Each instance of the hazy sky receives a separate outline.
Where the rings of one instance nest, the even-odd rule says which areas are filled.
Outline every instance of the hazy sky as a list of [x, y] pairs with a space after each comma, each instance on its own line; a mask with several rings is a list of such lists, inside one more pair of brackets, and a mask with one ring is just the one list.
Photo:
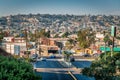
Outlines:
[[17, 14], [27, 14], [31, 13], [38, 14], [36, 13], [45, 14], [73, 14], [77, 15], [90, 14], [105, 14], [110, 15], [108, 14], [120, 15], [120, 0], [0, 0], [0, 16], [4, 16], [14, 14], [12, 15]]

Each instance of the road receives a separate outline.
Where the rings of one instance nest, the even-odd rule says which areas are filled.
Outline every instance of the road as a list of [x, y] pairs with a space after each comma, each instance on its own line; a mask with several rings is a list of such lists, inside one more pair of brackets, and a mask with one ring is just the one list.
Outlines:
[[64, 61], [53, 59], [54, 60], [41, 61], [37, 61], [35, 64], [35, 65], [37, 69], [36, 75], [37, 73], [37, 75], [41, 75], [42, 76], [42, 80], [51, 80], [49, 79], [54, 80], [73, 80], [73, 79], [70, 75], [69, 73], [68, 75], [68, 71], [71, 71], [73, 74], [77, 79], [78, 80], [96, 80], [94, 78], [90, 78], [86, 76], [84, 76], [81, 74], [80, 73], [80, 68], [88, 67], [92, 64], [91, 63], [90, 61], [78, 61], [72, 62], [72, 66], [73, 65], [77, 67], [79, 68], [72, 67], [68, 68], [64, 66], [63, 68], [63, 65]]
[[[76, 62], [72, 62], [72, 66], [73, 64], [76, 68], [81, 69], [81, 68], [90, 67], [91, 63], [91, 61], [74, 61]], [[81, 74], [77, 75], [79, 74], [75, 74], [75, 77], [79, 80], [95, 80], [95, 79], [90, 77], [84, 76]]]
[[73, 80], [73, 78], [68, 74], [67, 69], [66, 67], [66, 69], [64, 68], [63, 67], [58, 61], [50, 61], [46, 60], [48, 61], [38, 61], [34, 64], [37, 64], [35, 65], [37, 69], [38, 67], [38, 72], [36, 72], [37, 75], [41, 75], [42, 76], [42, 80]]
[[91, 61], [76, 61], [71, 63], [78, 68], [81, 68], [90, 67], [91, 63]]

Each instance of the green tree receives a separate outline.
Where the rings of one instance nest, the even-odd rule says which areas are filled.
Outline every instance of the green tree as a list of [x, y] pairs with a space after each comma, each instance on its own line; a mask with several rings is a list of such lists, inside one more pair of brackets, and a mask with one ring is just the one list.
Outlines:
[[110, 35], [105, 35], [104, 40], [104, 41], [106, 45], [108, 42], [108, 46], [112, 45], [112, 41], [109, 36]]
[[50, 38], [50, 31], [48, 30], [49, 31], [45, 31], [45, 29], [41, 29], [39, 33], [40, 38], [41, 37], [45, 37]]
[[16, 59], [11, 56], [11, 57], [0, 56], [0, 68], [1, 66], [0, 71], [0, 80], [41, 80], [41, 76], [36, 76], [33, 70], [33, 69], [32, 65], [23, 61], [19, 60]]
[[0, 42], [2, 42], [3, 36], [3, 34], [0, 34]]
[[46, 35], [45, 30], [46, 29], [44, 29], [40, 30], [40, 34], [39, 32], [40, 37], [45, 37], [45, 33]]
[[69, 62], [70, 60], [70, 56], [73, 54], [71, 53], [73, 52], [65, 51], [63, 53], [65, 61]]
[[68, 38], [68, 42], [73, 46], [75, 46], [76, 42], [75, 40], [70, 38], [69, 40]]
[[110, 33], [104, 31], [103, 33], [105, 37], [104, 38], [105, 45], [109, 45], [108, 46], [112, 45], [112, 40], [110, 38]]
[[69, 32], [65, 32], [62, 36], [63, 38], [67, 38], [69, 34]]
[[105, 43], [109, 41], [109, 36], [107, 34], [104, 38], [104, 41]]
[[78, 37], [77, 41], [79, 42], [78, 46], [79, 44], [80, 48], [82, 48], [84, 51], [86, 47], [87, 49], [90, 45], [90, 43], [91, 45], [94, 40], [94, 35], [92, 35], [88, 29], [85, 29], [83, 30], [78, 31], [78, 35], [77, 33]]
[[1, 28], [0, 30], [0, 41], [1, 43], [4, 36], [4, 34]]
[[101, 54], [100, 58], [97, 60], [93, 61], [90, 67], [91, 68], [84, 68], [82, 71], [83, 74], [88, 76], [95, 77], [96, 80], [119, 80], [120, 76], [120, 74], [116, 73], [119, 72], [120, 72], [120, 61], [119, 56], [120, 58], [120, 52], [116, 52], [118, 53], [114, 52], [112, 57], [109, 55], [112, 53], [108, 52], [106, 58], [106, 60], [104, 60], [105, 54]]
[[74, 47], [76, 42], [74, 42], [76, 41], [72, 39], [68, 39], [68, 41], [66, 43], [66, 49], [70, 50]]
[[55, 34], [54, 38], [59, 38], [59, 34]]
[[50, 38], [50, 31], [46, 31], [48, 32], [45, 32], [45, 36], [48, 38]]

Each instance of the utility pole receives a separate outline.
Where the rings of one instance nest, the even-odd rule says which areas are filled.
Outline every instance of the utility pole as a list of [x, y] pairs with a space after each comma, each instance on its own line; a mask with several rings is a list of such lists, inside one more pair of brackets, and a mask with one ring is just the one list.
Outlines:
[[114, 37], [116, 37], [116, 28], [117, 27], [113, 26], [111, 28], [111, 35], [113, 39], [112, 41], [112, 45], [111, 54], [111, 58], [114, 50]]
[[[104, 44], [105, 52], [105, 61], [106, 59], [106, 41], [104, 41], [105, 45]], [[106, 34], [104, 30], [104, 39], [106, 36]]]
[[114, 51], [114, 35], [112, 41], [112, 47], [111, 56], [111, 58]]
[[39, 38], [39, 54], [41, 58], [41, 45], [40, 36]]
[[[37, 54], [37, 45], [38, 47], [38, 51], [41, 58], [41, 53], [40, 40], [40, 35], [37, 36], [38, 33], [37, 32], [39, 31], [35, 30], [35, 46], [36, 44], [35, 54]], [[39, 40], [38, 41], [38, 39], [39, 39]]]
[[37, 35], [36, 37], [37, 33], [36, 28], [35, 30], [35, 55], [37, 52]]
[[26, 46], [27, 52], [28, 50], [28, 46], [27, 41], [28, 43], [27, 33], [27, 29], [25, 29], [25, 34]]

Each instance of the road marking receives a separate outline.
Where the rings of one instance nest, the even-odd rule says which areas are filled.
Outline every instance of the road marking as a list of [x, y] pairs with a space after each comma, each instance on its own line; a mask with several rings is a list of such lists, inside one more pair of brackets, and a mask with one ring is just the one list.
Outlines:
[[[34, 69], [38, 72], [50, 72], [59, 73], [68, 72], [69, 70], [73, 72], [75, 72], [79, 70], [75, 68], [36, 68]], [[79, 71], [80, 73], [80, 68]]]
[[78, 80], [77, 79], [72, 73], [73, 72], [68, 71], [68, 72], [72, 77], [74, 80]]
[[[75, 61], [94, 61], [96, 59], [75, 59]], [[64, 61], [64, 59], [45, 59], [48, 61]], [[39, 59], [37, 59], [37, 61], [42, 61]]]

